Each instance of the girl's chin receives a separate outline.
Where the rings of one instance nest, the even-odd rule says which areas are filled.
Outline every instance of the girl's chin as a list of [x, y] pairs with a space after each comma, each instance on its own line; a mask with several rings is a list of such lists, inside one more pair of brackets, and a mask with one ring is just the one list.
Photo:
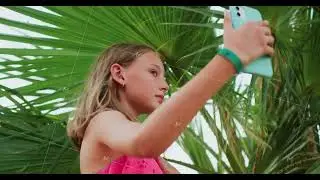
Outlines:
[[158, 108], [158, 107], [162, 104], [158, 102], [154, 102], [151, 107], [150, 110], [153, 111]]
[[151, 104], [147, 109], [146, 108], [144, 113], [151, 114], [155, 109], [159, 107], [159, 103], [153, 103], [155, 104]]
[[148, 113], [151, 113], [152, 112], [162, 104], [163, 103], [159, 100], [158, 100], [151, 102], [149, 105], [148, 109]]

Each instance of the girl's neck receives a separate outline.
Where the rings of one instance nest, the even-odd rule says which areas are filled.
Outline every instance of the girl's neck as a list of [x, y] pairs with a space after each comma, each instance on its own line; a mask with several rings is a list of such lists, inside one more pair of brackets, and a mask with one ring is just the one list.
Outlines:
[[133, 121], [137, 121], [137, 117], [139, 116], [139, 113], [133, 108], [132, 107], [125, 99], [122, 99], [120, 102], [120, 104], [123, 110], [126, 112], [127, 116], [129, 116], [128, 118]]

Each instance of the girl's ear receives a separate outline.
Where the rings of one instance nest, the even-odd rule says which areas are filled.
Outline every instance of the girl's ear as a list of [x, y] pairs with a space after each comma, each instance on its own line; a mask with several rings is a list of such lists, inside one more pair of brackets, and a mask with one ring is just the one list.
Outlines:
[[112, 65], [110, 69], [111, 75], [113, 80], [114, 80], [118, 83], [120, 84], [118, 85], [124, 86], [125, 82], [125, 72], [123, 67], [119, 64], [116, 63]]

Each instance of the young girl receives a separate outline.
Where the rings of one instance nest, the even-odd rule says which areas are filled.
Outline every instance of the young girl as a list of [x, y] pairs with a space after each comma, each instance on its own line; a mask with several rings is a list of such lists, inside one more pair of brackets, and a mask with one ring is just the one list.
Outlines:
[[[115, 173], [119, 174], [124, 173], [179, 173], [176, 169], [164, 160], [160, 156], [180, 135], [206, 101], [220, 89], [241, 67], [245, 66], [260, 56], [267, 54], [272, 56], [274, 39], [266, 21], [247, 23], [237, 30], [233, 30], [228, 12], [224, 20], [224, 48], [191, 80], [186, 84], [168, 100], [164, 102], [164, 96], [168, 89], [164, 76], [165, 72], [160, 56], [151, 48], [145, 45], [125, 44], [114, 45], [107, 49], [99, 58], [90, 76], [85, 90], [80, 100], [73, 119], [68, 125], [68, 134], [80, 150], [80, 165], [81, 173], [97, 173], [110, 174]], [[136, 117], [144, 113], [149, 115], [143, 123], [136, 122]]]

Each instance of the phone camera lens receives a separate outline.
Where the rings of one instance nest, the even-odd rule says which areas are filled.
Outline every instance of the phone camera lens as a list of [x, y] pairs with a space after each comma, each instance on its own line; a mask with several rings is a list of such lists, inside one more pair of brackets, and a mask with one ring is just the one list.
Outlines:
[[237, 13], [237, 14], [240, 18], [241, 14], [238, 12]]
[[237, 6], [236, 7], [236, 8], [239, 12], [240, 8]]

